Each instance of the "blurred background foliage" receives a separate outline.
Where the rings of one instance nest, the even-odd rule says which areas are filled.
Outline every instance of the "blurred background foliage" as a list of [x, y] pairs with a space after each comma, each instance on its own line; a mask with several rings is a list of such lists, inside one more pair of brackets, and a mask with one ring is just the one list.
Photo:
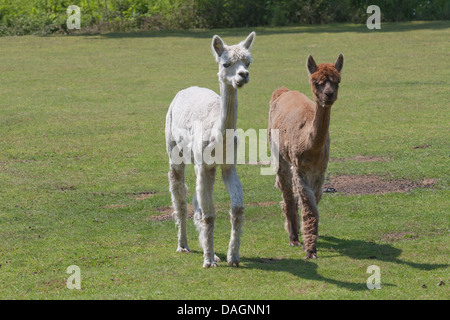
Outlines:
[[307, 24], [325, 24], [334, 22], [365, 23], [368, 16], [366, 10], [369, 5], [375, 4], [380, 7], [383, 21], [440, 20], [450, 19], [450, 1], [445, 0], [285, 0], [0, 0], [0, 35], [13, 35], [67, 33], [67, 8], [70, 4], [81, 7], [81, 26], [83, 32], [129, 31], [136, 30], [175, 30], [199, 28], [205, 29], [218, 28], [264, 26], [277, 26]]

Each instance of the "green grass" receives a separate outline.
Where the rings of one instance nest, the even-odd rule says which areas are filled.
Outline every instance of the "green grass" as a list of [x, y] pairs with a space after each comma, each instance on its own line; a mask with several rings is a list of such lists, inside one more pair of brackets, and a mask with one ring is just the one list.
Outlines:
[[[264, 129], [267, 125], [268, 104], [272, 91], [281, 85], [310, 94], [305, 61], [309, 53], [319, 62], [333, 62], [341, 51], [346, 57], [338, 101], [333, 107], [330, 130], [332, 159], [367, 155], [388, 158], [388, 162], [329, 162], [328, 176], [343, 174], [376, 174], [388, 179], [439, 179], [434, 188], [379, 195], [325, 194], [319, 206], [321, 216], [318, 246], [319, 259], [306, 261], [300, 249], [289, 247], [282, 213], [278, 204], [257, 207], [255, 203], [281, 201], [280, 193], [274, 186], [274, 176], [260, 176], [258, 166], [241, 165], [237, 168], [244, 187], [244, 198], [247, 208], [239, 269], [226, 267], [225, 261], [216, 269], [203, 270], [201, 251], [192, 221], [187, 225], [192, 254], [176, 254], [176, 230], [173, 221], [153, 221], [153, 217], [161, 214], [156, 208], [171, 206], [167, 179], [168, 163], [164, 142], [165, 115], [172, 99], [179, 90], [196, 84], [218, 91], [217, 70], [210, 48], [212, 35], [217, 32], [229, 44], [242, 40], [251, 29], [42, 37], [0, 37], [0, 299], [449, 299], [449, 141], [449, 118], [448, 90], [450, 83], [449, 39], [450, 25], [449, 21], [383, 24], [380, 31], [369, 31], [363, 26], [341, 24], [313, 27], [257, 28], [250, 82], [239, 94], [238, 128]], [[229, 239], [228, 196], [222, 182], [218, 177], [215, 189], [215, 202], [218, 212], [215, 240], [216, 253], [224, 260]], [[80, 266], [82, 279], [81, 290], [66, 289], [66, 268], [71, 265]], [[367, 269], [370, 265], [380, 266], [382, 289], [366, 289]], [[186, 179], [190, 190], [194, 190], [194, 170], [189, 167]], [[137, 194], [150, 191], [157, 193], [143, 200], [136, 200]], [[422, 145], [431, 145], [427, 148], [413, 149]], [[442, 279], [447, 285], [437, 286]]]

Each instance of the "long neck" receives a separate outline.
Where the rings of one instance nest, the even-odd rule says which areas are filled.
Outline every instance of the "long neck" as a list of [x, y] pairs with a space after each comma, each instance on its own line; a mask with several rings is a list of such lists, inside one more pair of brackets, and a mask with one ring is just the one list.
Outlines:
[[225, 84], [221, 82], [220, 85], [220, 93], [222, 113], [221, 118], [221, 128], [223, 132], [227, 129], [236, 129], [236, 125], [237, 119], [238, 108], [237, 89], [230, 85]]
[[324, 107], [316, 103], [316, 114], [311, 126], [309, 138], [310, 138], [310, 148], [314, 150], [321, 150], [327, 141], [328, 139], [329, 126], [330, 122], [331, 106]]

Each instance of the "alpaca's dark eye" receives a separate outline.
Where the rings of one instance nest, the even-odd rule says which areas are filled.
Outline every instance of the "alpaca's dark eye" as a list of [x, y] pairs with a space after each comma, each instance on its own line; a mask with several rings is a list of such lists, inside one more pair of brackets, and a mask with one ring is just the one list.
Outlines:
[[230, 64], [229, 63], [225, 63], [224, 62], [223, 67], [226, 68], [230, 67]]
[[246, 65], [247, 69], [251, 64], [252, 63], [247, 63]]

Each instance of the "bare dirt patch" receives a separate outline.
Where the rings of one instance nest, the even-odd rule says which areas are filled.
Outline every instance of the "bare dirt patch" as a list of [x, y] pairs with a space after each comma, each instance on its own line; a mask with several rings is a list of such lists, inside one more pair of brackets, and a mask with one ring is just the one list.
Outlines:
[[[173, 220], [173, 215], [172, 217], [173, 212], [173, 208], [168, 206], [164, 207], [160, 207], [156, 208], [156, 211], [160, 212], [162, 214], [154, 215], [148, 217], [148, 220], [153, 221], [166, 221]], [[188, 219], [193, 217], [193, 206], [189, 204], [188, 205]]]
[[348, 161], [367, 162], [386, 162], [391, 160], [382, 157], [368, 156], [356, 155], [358, 156], [346, 158], [331, 158], [330, 161], [333, 162], [343, 162]]
[[324, 184], [324, 188], [332, 188], [341, 193], [352, 194], [381, 194], [395, 192], [407, 192], [417, 188], [429, 188], [434, 186], [439, 181], [436, 179], [426, 179], [421, 182], [415, 182], [406, 179], [398, 180], [385, 180], [375, 175], [338, 175], [340, 176], [331, 177], [329, 181]]
[[173, 220], [172, 212], [173, 212], [172, 208], [170, 207], [163, 207], [165, 208], [163, 212], [162, 210], [164, 209], [162, 208], [161, 207], [161, 211], [157, 209], [157, 211], [164, 213], [162, 214], [148, 216], [148, 220], [153, 221], [166, 221]]
[[424, 179], [422, 182], [423, 187], [432, 187], [439, 182], [439, 179], [431, 178], [429, 179]]
[[144, 191], [146, 192], [133, 193], [132, 196], [135, 200], [144, 200], [153, 196], [156, 195], [156, 191]]

